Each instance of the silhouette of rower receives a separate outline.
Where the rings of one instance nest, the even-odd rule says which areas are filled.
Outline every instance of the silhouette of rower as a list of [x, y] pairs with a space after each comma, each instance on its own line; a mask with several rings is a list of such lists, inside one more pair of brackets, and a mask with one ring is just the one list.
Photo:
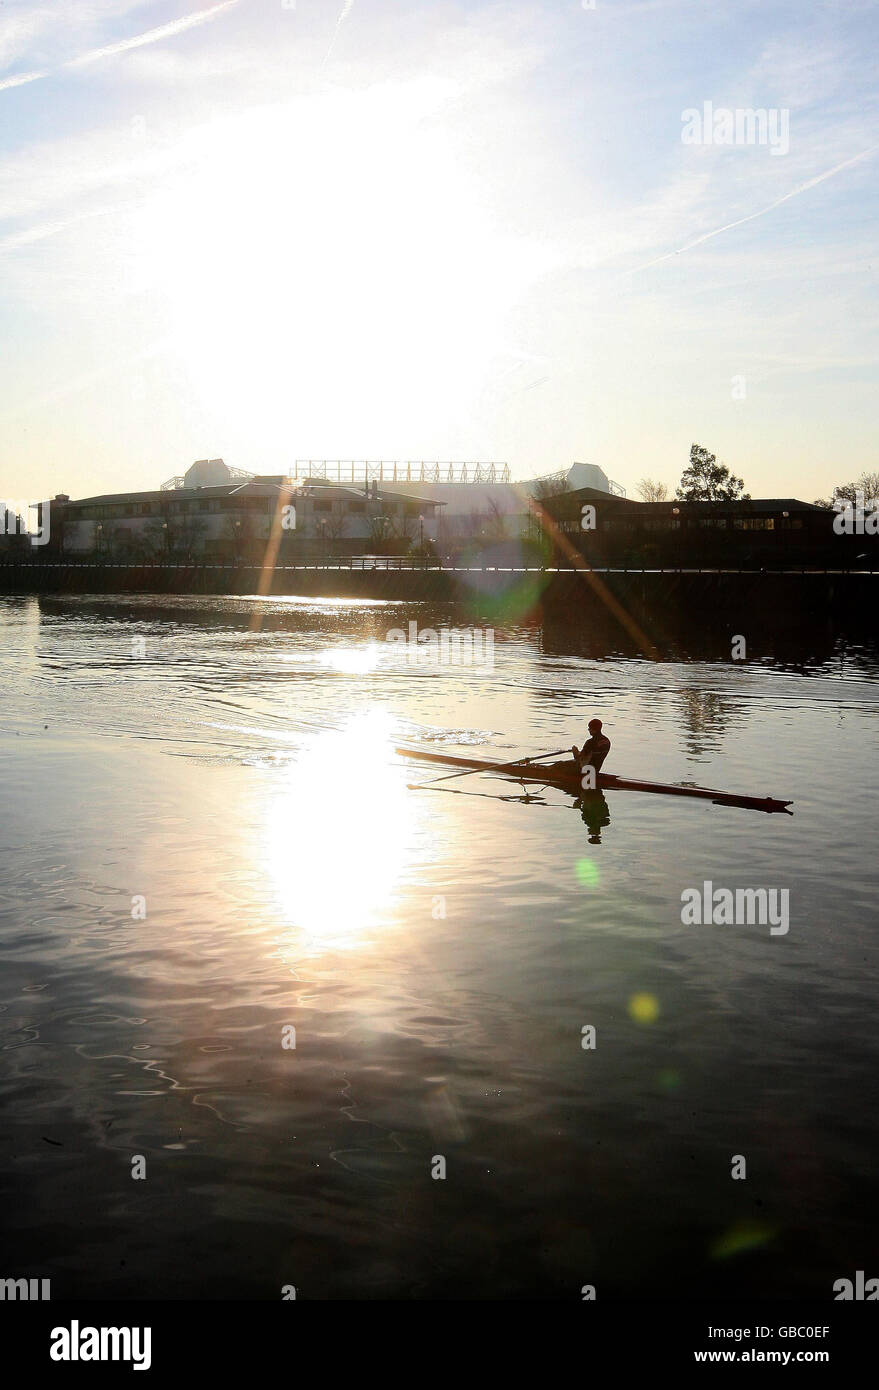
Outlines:
[[[592, 767], [596, 778], [611, 748], [610, 740], [602, 733], [602, 721], [594, 717], [588, 724], [589, 737], [580, 750], [575, 744], [572, 748], [572, 755], [582, 775], [584, 768]], [[587, 790], [592, 789], [586, 785]]]

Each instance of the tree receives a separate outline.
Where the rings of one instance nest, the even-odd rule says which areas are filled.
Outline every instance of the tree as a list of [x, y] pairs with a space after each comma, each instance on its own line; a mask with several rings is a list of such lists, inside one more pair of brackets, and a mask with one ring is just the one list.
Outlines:
[[397, 518], [391, 518], [390, 535], [397, 538], [401, 541], [411, 542], [414, 538], [416, 525], [416, 520], [415, 516], [403, 510]]
[[228, 516], [225, 520], [223, 531], [225, 541], [229, 544], [232, 554], [233, 563], [240, 565], [248, 556], [253, 547], [253, 527], [252, 516], [246, 512], [236, 516]]
[[666, 500], [668, 496], [668, 489], [664, 483], [644, 477], [636, 487], [642, 499], [645, 503], [661, 502]]
[[325, 519], [326, 533], [332, 542], [343, 538], [347, 528], [348, 518], [344, 511], [344, 502], [334, 503], [332, 510]]
[[857, 498], [857, 492], [861, 491], [866, 506], [867, 501], [879, 497], [879, 472], [863, 472], [855, 482], [838, 485], [834, 489], [830, 499], [815, 499], [815, 505], [827, 508], [833, 507], [836, 501], [848, 501], [855, 505]]
[[154, 516], [147, 522], [143, 532], [144, 547], [147, 558], [155, 560], [167, 559], [170, 541], [167, 521], [158, 516]]
[[206, 527], [203, 519], [190, 514], [184, 514], [176, 522], [171, 533], [172, 548], [178, 558], [191, 564], [201, 551]]
[[507, 539], [506, 519], [496, 499], [489, 499], [488, 504], [488, 510], [485, 522], [485, 532], [488, 539], [494, 541], [501, 541]]
[[382, 515], [369, 517], [369, 525], [370, 541], [374, 547], [383, 546], [390, 536], [392, 531], [392, 523], [389, 517]]
[[568, 491], [567, 478], [567, 471], [561, 471], [541, 477], [535, 481], [532, 494], [535, 500], [540, 501], [563, 494]]
[[749, 501], [751, 495], [743, 492], [743, 480], [734, 476], [726, 465], [717, 462], [716, 456], [701, 446], [694, 443], [691, 447], [689, 466], [684, 472], [676, 492], [676, 499], [690, 502], [701, 501]]
[[0, 522], [2, 526], [0, 533], [0, 544], [6, 552], [21, 555], [29, 546], [26, 529], [26, 519], [19, 515], [5, 509], [5, 504], [0, 502]]

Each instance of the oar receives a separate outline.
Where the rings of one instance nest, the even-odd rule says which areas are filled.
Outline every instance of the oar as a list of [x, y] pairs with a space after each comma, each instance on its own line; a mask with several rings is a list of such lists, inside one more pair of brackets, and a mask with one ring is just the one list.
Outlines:
[[[518, 760], [512, 763], [495, 765], [489, 770], [496, 771], [508, 771], [550, 758], [558, 756], [563, 753], [571, 751], [569, 749], [560, 749], [555, 751]], [[441, 782], [488, 769], [481, 767], [468, 769], [434, 779], [426, 783], [418, 784], [407, 784], [408, 789], [423, 789]]]
[[441, 787], [436, 787], [429, 783], [427, 784], [416, 784], [412, 789], [430, 789], [437, 790], [444, 794], [462, 795], [470, 797], [479, 797], [483, 799], [495, 799], [507, 802], [516, 802], [522, 804], [539, 804], [552, 809], [576, 809], [576, 807], [571, 808], [544, 801], [541, 796], [528, 793], [521, 795], [503, 795], [483, 793], [472, 793], [456, 789]]

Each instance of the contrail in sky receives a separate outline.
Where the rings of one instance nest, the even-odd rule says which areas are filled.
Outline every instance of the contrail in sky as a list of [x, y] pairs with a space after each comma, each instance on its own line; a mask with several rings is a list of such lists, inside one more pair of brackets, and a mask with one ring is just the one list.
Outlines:
[[322, 66], [325, 67], [331, 55], [340, 30], [343, 23], [353, 8], [354, 0], [344, 0], [343, 8], [338, 18], [334, 32]]
[[704, 234], [671, 252], [666, 253], [623, 274], [630, 275], [638, 273], [683, 253], [722, 233], [764, 216], [787, 201], [801, 194], [874, 153], [879, 147], [877, 143], [828, 170], [818, 175], [778, 198], [765, 207]]
[[[63, 63], [55, 71], [75, 67], [132, 49], [166, 39], [211, 20], [238, 4], [240, 0], [223, 0], [219, 4], [155, 28], [135, 37], [104, 46]], [[0, 80], [0, 91], [40, 79], [50, 75], [49, 70], [18, 75]]]
[[26, 84], [32, 82], [48, 75], [46, 71], [37, 71], [28, 73], [16, 75], [5, 79], [0, 80], [0, 90], [11, 88]]

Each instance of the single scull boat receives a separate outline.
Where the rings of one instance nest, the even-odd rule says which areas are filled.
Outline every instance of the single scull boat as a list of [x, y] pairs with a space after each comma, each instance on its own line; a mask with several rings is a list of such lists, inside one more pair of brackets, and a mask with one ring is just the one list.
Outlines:
[[[574, 796], [584, 795], [579, 773], [571, 759], [566, 762], [553, 763], [539, 767], [531, 763], [505, 763], [438, 753], [424, 750], [399, 747], [394, 751], [402, 757], [500, 776], [523, 782], [533, 782], [556, 787]], [[717, 804], [760, 810], [766, 812], [786, 812], [791, 802], [770, 797], [759, 797], [729, 793], [699, 786], [662, 783], [623, 777], [601, 772], [598, 776], [598, 791], [627, 790], [702, 799]]]

